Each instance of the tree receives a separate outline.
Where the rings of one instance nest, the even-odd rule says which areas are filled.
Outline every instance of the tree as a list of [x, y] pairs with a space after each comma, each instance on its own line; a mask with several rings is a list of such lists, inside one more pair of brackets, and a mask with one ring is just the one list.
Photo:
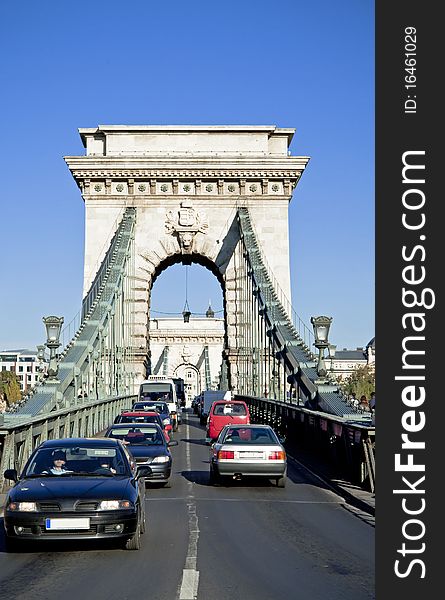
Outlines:
[[355, 370], [347, 379], [342, 382], [342, 386], [345, 392], [349, 395], [354, 391], [358, 400], [363, 394], [369, 400], [371, 392], [375, 390], [375, 369], [368, 365], [363, 365]]
[[0, 397], [3, 397], [6, 402], [8, 406], [10, 406], [21, 399], [21, 392], [20, 385], [19, 381], [15, 372], [9, 371], [0, 371]]

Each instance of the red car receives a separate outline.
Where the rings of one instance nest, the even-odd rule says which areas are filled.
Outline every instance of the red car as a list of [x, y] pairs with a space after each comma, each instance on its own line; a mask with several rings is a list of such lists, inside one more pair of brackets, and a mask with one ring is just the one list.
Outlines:
[[115, 418], [114, 423], [155, 423], [159, 425], [163, 431], [167, 444], [170, 440], [170, 434], [172, 430], [172, 425], [169, 423], [165, 423], [158, 412], [142, 411], [136, 411], [126, 410]]
[[221, 431], [225, 425], [245, 425], [250, 424], [250, 414], [247, 405], [244, 401], [226, 401], [222, 400], [213, 402], [209, 414], [207, 422], [207, 428], [206, 439], [211, 442], [217, 439]]

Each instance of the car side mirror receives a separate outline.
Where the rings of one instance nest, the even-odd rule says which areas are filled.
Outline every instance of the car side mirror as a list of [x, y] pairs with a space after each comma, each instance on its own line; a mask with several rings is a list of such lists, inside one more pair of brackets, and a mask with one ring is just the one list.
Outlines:
[[166, 444], [170, 447], [171, 446], [176, 446], [178, 445], [178, 441], [176, 440], [172, 440]]
[[141, 465], [137, 467], [135, 479], [137, 480], [144, 477], [148, 477], [152, 474], [152, 470], [149, 466], [143, 465]]
[[17, 482], [18, 480], [18, 475], [16, 470], [14, 469], [6, 469], [4, 473], [4, 478], [8, 480], [13, 480], [11, 481]]

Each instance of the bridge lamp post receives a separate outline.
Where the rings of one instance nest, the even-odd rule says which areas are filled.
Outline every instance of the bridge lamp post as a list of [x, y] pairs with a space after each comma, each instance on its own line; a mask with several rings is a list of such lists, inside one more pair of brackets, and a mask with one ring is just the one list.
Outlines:
[[330, 326], [332, 322], [332, 317], [320, 316], [316, 317], [311, 317], [311, 322], [313, 326], [315, 340], [314, 345], [318, 350], [319, 352], [317, 368], [317, 373], [319, 377], [326, 377], [327, 371], [324, 359], [324, 350], [329, 347], [328, 337]]
[[45, 352], [45, 345], [38, 345], [37, 348], [37, 356], [38, 364], [37, 369], [40, 375], [39, 376], [39, 381], [41, 381], [43, 377], [44, 370]]
[[329, 354], [330, 362], [330, 370], [332, 373], [334, 369], [334, 365], [333, 364], [336, 352], [336, 345], [329, 344], [328, 350]]
[[58, 361], [56, 355], [56, 349], [61, 345], [59, 341], [62, 325], [64, 321], [63, 317], [50, 316], [42, 318], [47, 331], [47, 338], [46, 345], [50, 352], [50, 358], [47, 373], [48, 374], [47, 381], [56, 383], [58, 381], [57, 377], [58, 371]]

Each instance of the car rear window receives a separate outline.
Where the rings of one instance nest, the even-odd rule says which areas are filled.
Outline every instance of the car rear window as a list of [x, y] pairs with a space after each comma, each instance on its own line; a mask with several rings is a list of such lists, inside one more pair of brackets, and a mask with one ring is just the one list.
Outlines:
[[235, 404], [228, 402], [220, 403], [215, 405], [213, 413], [215, 415], [232, 415], [243, 416], [247, 415], [246, 407], [242, 404]]
[[113, 428], [108, 431], [107, 436], [108, 437], [119, 439], [129, 444], [152, 445], [162, 445], [165, 441], [160, 431], [156, 428], [143, 427], [140, 429], [136, 427], [129, 427]]
[[119, 418], [119, 422], [126, 423], [135, 423], [133, 422], [149, 423], [158, 422], [157, 416], [152, 415], [140, 416], [121, 415]]
[[224, 444], [277, 444], [279, 443], [274, 434], [269, 428], [228, 428], [225, 434], [223, 441]]

